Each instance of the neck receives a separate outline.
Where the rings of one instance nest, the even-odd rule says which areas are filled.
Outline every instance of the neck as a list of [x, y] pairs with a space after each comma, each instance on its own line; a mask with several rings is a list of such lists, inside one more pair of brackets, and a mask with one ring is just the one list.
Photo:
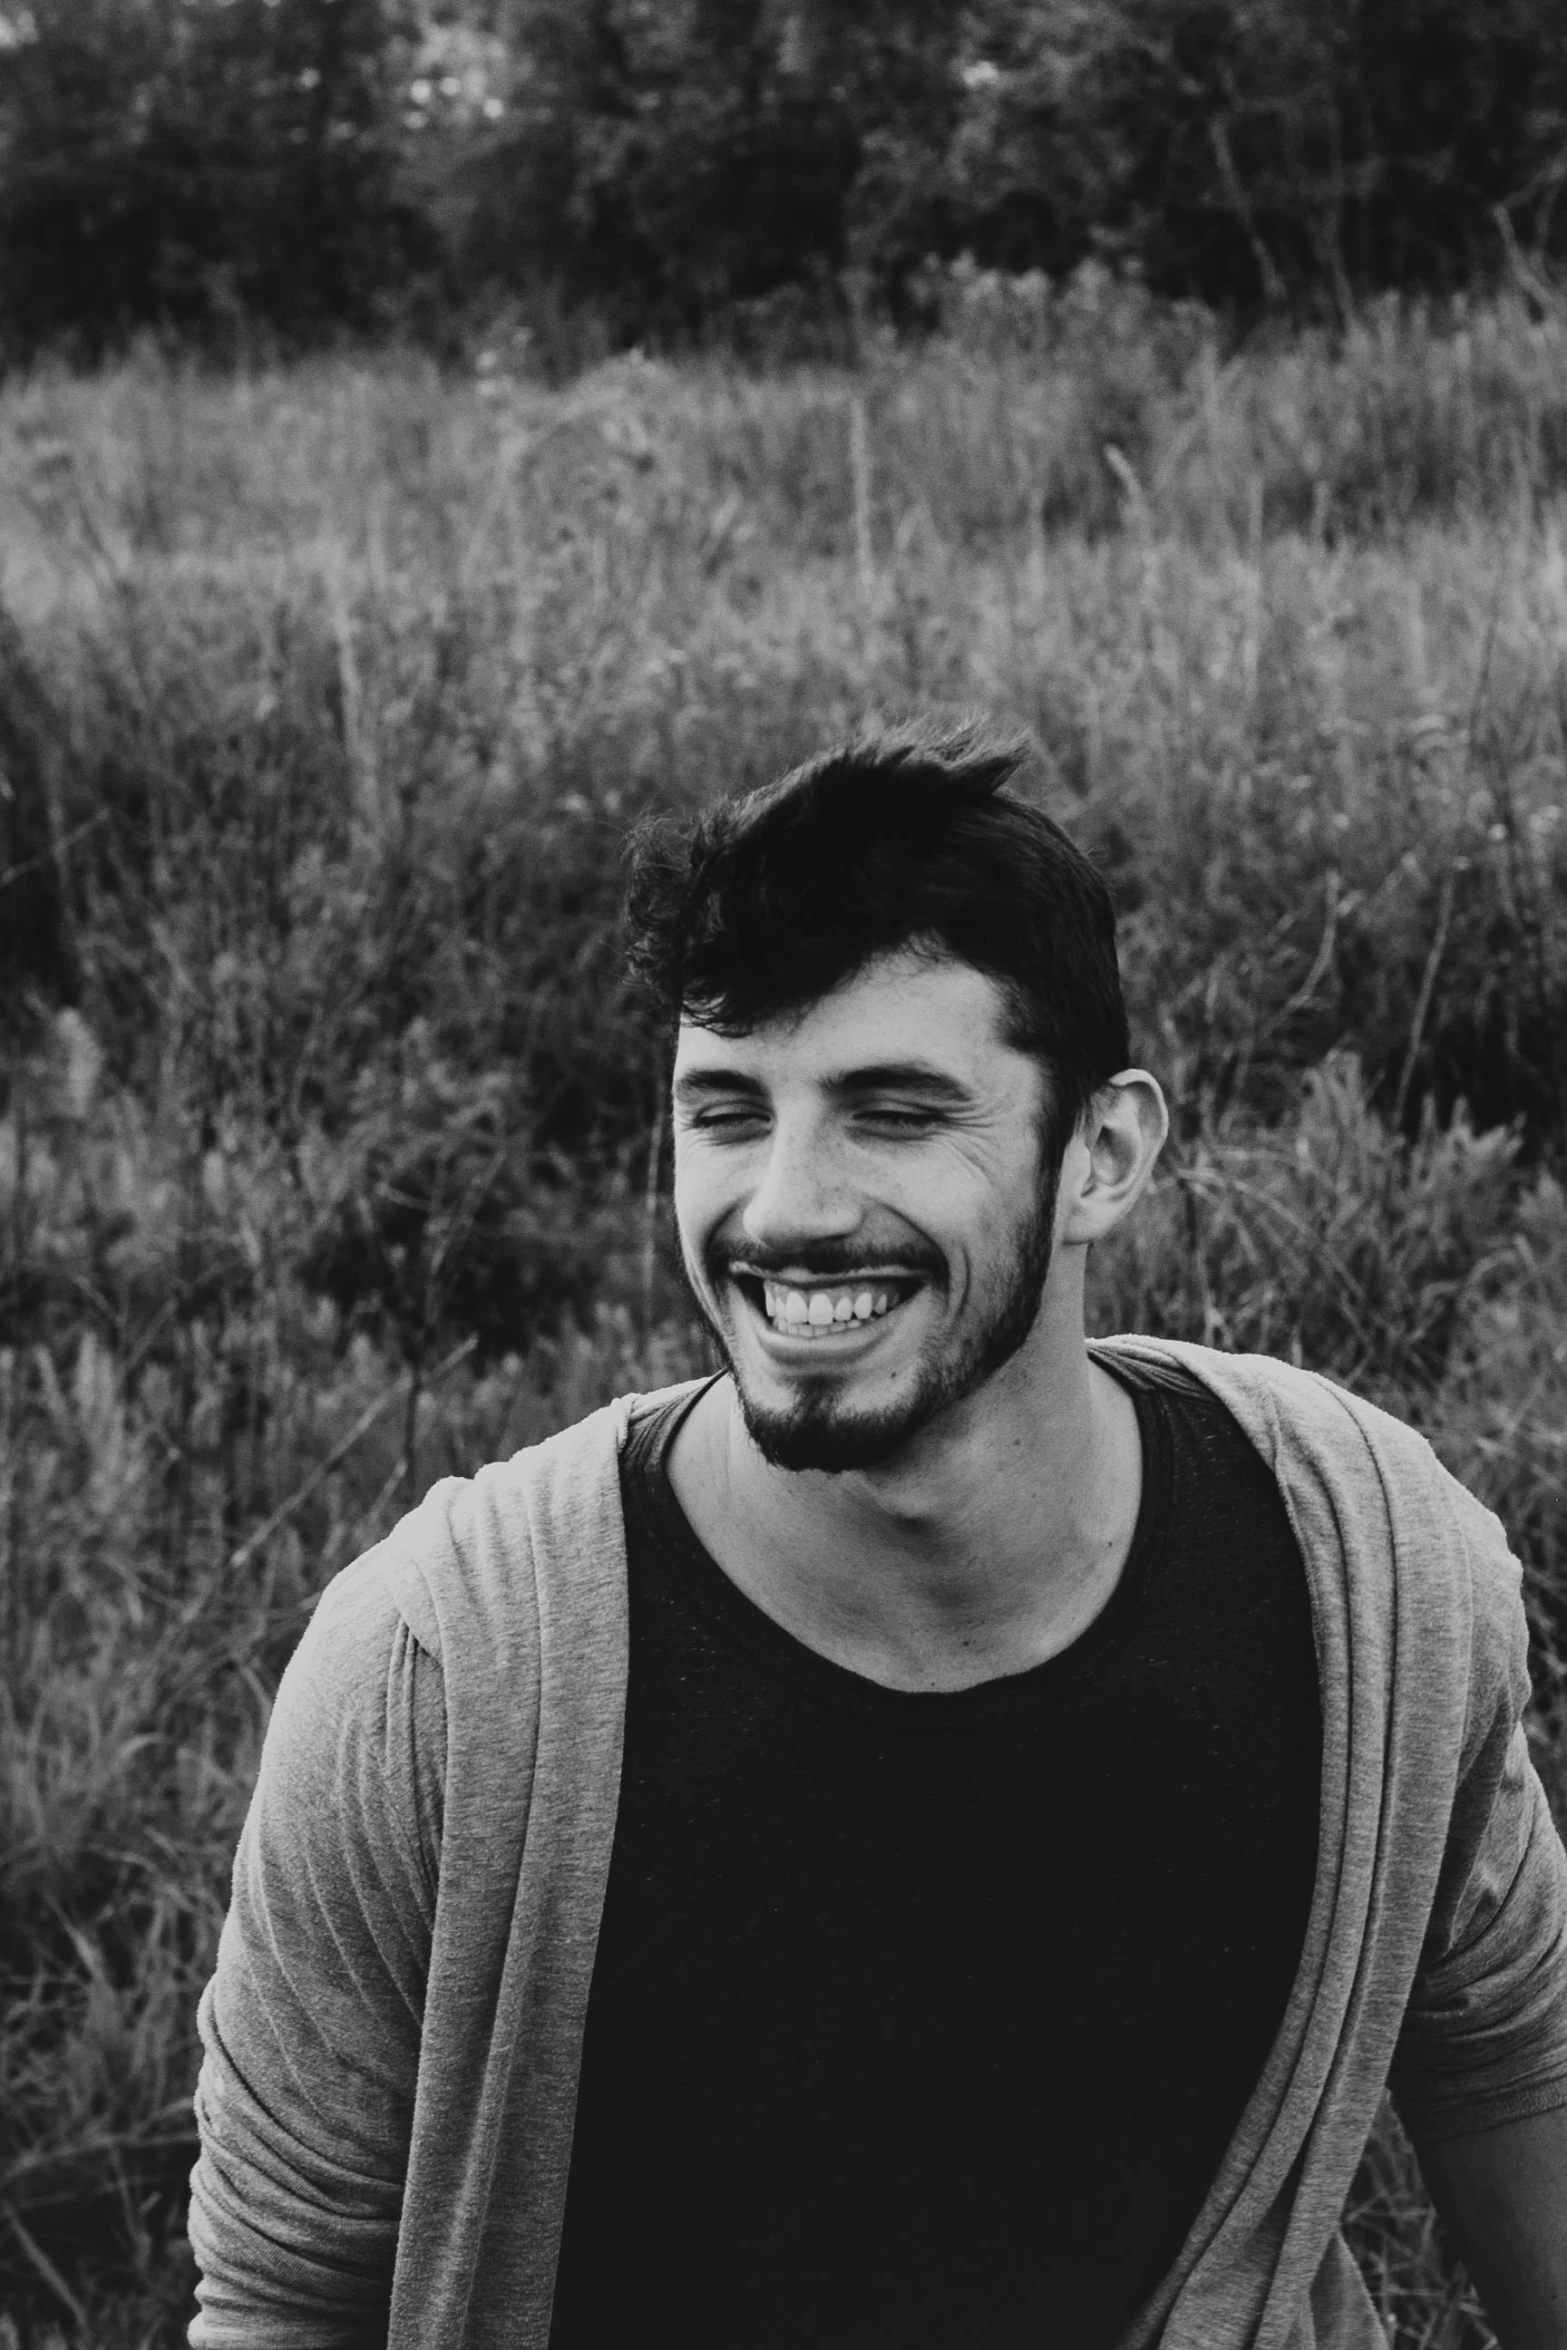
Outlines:
[[1048, 1300], [1028, 1341], [1001, 1371], [875, 1469], [837, 1474], [783, 1471], [768, 1464], [746, 1433], [733, 1384], [721, 1381], [695, 1408], [671, 1451], [670, 1472], [677, 1497], [718, 1564], [766, 1612], [816, 1651], [885, 1685], [915, 1689], [957, 1688], [1029, 1667], [1070, 1644], [1106, 1603], [1129, 1549], [1139, 1499], [1140, 1455], [1131, 1399], [1087, 1357], [1080, 1324], [1063, 1332]]

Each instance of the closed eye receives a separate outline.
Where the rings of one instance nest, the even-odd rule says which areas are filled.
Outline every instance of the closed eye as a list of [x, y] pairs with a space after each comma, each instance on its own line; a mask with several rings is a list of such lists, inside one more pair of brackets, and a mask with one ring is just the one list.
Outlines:
[[722, 1133], [753, 1129], [766, 1124], [767, 1113], [757, 1105], [741, 1104], [725, 1107], [710, 1107], [688, 1118], [685, 1122], [693, 1131]]
[[927, 1106], [867, 1105], [857, 1113], [859, 1123], [902, 1131], [925, 1130], [942, 1123], [941, 1113]]

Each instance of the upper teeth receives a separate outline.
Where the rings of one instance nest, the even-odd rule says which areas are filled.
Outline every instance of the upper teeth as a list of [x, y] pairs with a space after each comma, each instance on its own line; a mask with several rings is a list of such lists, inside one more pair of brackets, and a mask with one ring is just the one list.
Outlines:
[[881, 1287], [851, 1285], [840, 1288], [814, 1288], [809, 1291], [773, 1282], [764, 1282], [764, 1299], [769, 1319], [800, 1333], [823, 1329], [829, 1325], [863, 1321], [887, 1312], [895, 1300], [892, 1292]]

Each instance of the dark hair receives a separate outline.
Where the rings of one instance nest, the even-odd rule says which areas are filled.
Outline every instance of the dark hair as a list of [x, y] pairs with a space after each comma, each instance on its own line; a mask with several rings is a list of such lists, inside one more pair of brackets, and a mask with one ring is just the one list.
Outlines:
[[820, 1000], [878, 956], [901, 950], [957, 959], [995, 980], [1005, 999], [1007, 1044], [1038, 1058], [1051, 1074], [1051, 1122], [1061, 1149], [1100, 1085], [1131, 1060], [1109, 889], [1092, 863], [1048, 816], [1004, 788], [1030, 755], [1026, 738], [999, 738], [977, 720], [870, 726], [768, 786], [683, 819], [655, 819], [632, 838], [626, 910], [631, 966], [668, 1014], [732, 1036]]

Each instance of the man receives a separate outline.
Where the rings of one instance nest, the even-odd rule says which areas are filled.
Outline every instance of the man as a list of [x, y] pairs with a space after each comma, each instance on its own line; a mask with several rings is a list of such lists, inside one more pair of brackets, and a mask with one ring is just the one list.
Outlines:
[[545, 1446], [445, 1486], [328, 1591], [279, 1695], [204, 2026], [193, 2240], [205, 2273], [195, 2343], [594, 2350], [636, 2341], [730, 2350], [1007, 2350], [1014, 2344], [1366, 2349], [1383, 2339], [1337, 2223], [1388, 2078], [1508, 2350], [1567, 2350], [1567, 1869], [1518, 1727], [1527, 1684], [1517, 1575], [1497, 1527], [1402, 1426], [1305, 1372], [1148, 1340], [1084, 1343], [1083, 1265], [1144, 1188], [1166, 1132], [1159, 1086], [1131, 1062], [1105, 887], [1062, 833], [1005, 789], [1019, 754], [976, 731], [871, 733], [761, 793], [641, 845], [630, 898], [635, 956], [675, 1020], [676, 1215], [687, 1280], [728, 1367], [721, 1377], [600, 1413]]

